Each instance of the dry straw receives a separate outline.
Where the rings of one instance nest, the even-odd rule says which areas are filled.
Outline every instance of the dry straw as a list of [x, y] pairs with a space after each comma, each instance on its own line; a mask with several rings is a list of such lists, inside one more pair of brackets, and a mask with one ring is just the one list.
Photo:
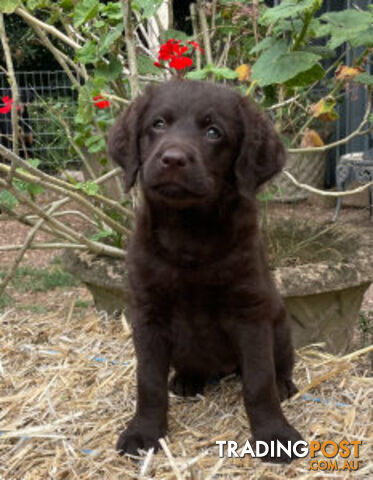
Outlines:
[[359, 469], [356, 473], [309, 471], [310, 458], [300, 459], [288, 466], [267, 464], [249, 457], [241, 459], [219, 458], [215, 440], [235, 440], [242, 445], [251, 436], [242, 403], [240, 382], [236, 377], [226, 378], [217, 385], [210, 384], [205, 395], [194, 399], [170, 396], [169, 435], [161, 444], [162, 448], [158, 453], [149, 452], [139, 460], [117, 456], [113, 448], [118, 434], [132, 416], [135, 408], [135, 362], [129, 329], [124, 317], [119, 321], [92, 313], [84, 318], [74, 313], [72, 307], [68, 312], [56, 311], [53, 315], [21, 317], [10, 311], [0, 316], [0, 478], [6, 480], [87, 479], [178, 479], [204, 480], [211, 479], [322, 479], [373, 478], [372, 425], [373, 382], [370, 376], [369, 347], [342, 358], [326, 354], [318, 345], [298, 350], [295, 377], [302, 395], [283, 404], [288, 420], [299, 429], [307, 440], [363, 440]]

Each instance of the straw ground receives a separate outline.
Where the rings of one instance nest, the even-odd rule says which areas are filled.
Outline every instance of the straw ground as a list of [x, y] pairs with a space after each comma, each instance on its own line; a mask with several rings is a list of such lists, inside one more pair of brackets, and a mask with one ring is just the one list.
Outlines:
[[[242, 403], [240, 382], [236, 377], [226, 378], [218, 384], [211, 384], [203, 397], [182, 399], [171, 395], [169, 418], [169, 433], [159, 454], [149, 454], [137, 461], [126, 457], [118, 457], [113, 448], [118, 434], [131, 417], [135, 407], [135, 362], [129, 327], [123, 314], [120, 320], [97, 314], [91, 309], [84, 313], [74, 307], [74, 300], [68, 309], [62, 308], [46, 315], [23, 315], [9, 311], [0, 316], [1, 353], [0, 358], [0, 478], [5, 480], [80, 479], [195, 479], [258, 479], [373, 478], [372, 436], [373, 432], [372, 415], [373, 382], [370, 376], [369, 346], [345, 357], [334, 357], [326, 353], [317, 345], [297, 351], [296, 382], [306, 396], [300, 396], [284, 403], [284, 410], [291, 423], [299, 429], [307, 440], [362, 440], [358, 472], [326, 472], [309, 470], [310, 457], [299, 459], [289, 466], [270, 465], [249, 457], [219, 459], [216, 440], [234, 440], [242, 445], [251, 436]], [[345, 461], [337, 456], [340, 467]]]
[[[15, 284], [10, 285], [9, 293], [10, 301], [0, 311], [0, 480], [89, 480], [116, 480], [147, 479], [166, 480], [251, 479], [255, 480], [316, 479], [373, 479], [373, 420], [372, 416], [373, 386], [371, 363], [372, 348], [373, 290], [367, 295], [355, 341], [355, 353], [342, 357], [332, 356], [324, 352], [321, 346], [312, 346], [297, 351], [295, 381], [304, 394], [284, 403], [283, 407], [289, 420], [303, 435], [306, 440], [362, 440], [358, 471], [313, 471], [309, 469], [311, 457], [300, 459], [287, 466], [265, 464], [249, 457], [219, 459], [216, 440], [236, 440], [240, 446], [251, 436], [242, 402], [241, 383], [236, 377], [226, 378], [218, 384], [209, 385], [203, 397], [186, 399], [170, 396], [169, 432], [161, 451], [135, 461], [127, 457], [118, 457], [114, 449], [117, 436], [132, 416], [135, 408], [135, 362], [130, 332], [125, 316], [117, 319], [98, 314], [94, 309], [86, 289], [69, 283], [47, 291], [35, 291], [36, 286], [33, 280], [31, 292]], [[353, 225], [363, 222], [368, 233], [364, 238], [372, 243], [371, 224], [367, 215], [345, 209], [340, 221]], [[44, 253], [29, 251], [25, 263], [40, 271], [47, 268], [55, 252]], [[4, 221], [0, 235], [0, 243], [18, 242], [25, 232]], [[296, 212], [324, 221], [331, 216], [329, 211], [307, 207]], [[2, 270], [12, 263], [12, 254], [8, 252], [1, 256]], [[336, 456], [338, 466], [344, 465], [344, 459]], [[25, 276], [17, 280], [25, 288]]]

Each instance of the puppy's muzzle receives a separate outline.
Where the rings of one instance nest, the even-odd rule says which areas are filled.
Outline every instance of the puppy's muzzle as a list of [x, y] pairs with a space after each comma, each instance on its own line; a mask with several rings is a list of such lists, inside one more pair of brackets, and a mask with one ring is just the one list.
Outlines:
[[184, 169], [193, 162], [193, 158], [192, 154], [185, 151], [177, 147], [170, 147], [165, 150], [160, 156], [159, 161], [161, 169]]

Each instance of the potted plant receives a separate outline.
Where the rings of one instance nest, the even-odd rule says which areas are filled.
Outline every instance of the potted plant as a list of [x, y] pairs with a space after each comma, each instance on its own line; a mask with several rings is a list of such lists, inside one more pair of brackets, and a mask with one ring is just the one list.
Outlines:
[[[366, 85], [371, 89], [373, 77], [367, 73], [373, 38], [371, 27], [373, 19], [373, 10], [371, 6], [366, 11], [351, 9], [320, 14], [323, 2], [319, 0], [283, 0], [279, 6], [271, 8], [261, 7], [252, 19], [255, 29], [255, 44], [249, 51], [241, 68], [241, 80], [248, 85], [247, 93], [255, 97], [270, 114], [288, 149], [287, 169], [301, 182], [322, 188], [323, 184], [327, 150], [338, 143], [328, 144], [335, 122], [338, 117], [338, 105], [347, 98], [346, 92], [356, 92], [358, 85]], [[280, 175], [272, 184], [272, 193], [275, 198], [291, 201], [307, 197], [307, 192], [297, 189], [286, 176]], [[352, 65], [346, 65], [345, 56], [347, 46], [353, 53]], [[366, 115], [358, 129], [353, 135], [358, 134], [366, 127], [368, 115]], [[338, 139], [339, 145], [348, 139]]]

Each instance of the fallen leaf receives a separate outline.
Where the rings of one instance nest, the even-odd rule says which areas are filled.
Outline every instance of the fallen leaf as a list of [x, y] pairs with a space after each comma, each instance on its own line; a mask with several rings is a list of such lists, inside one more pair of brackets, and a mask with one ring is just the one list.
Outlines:
[[323, 141], [319, 135], [315, 130], [307, 128], [304, 133], [301, 142], [301, 147], [306, 148], [319, 147], [324, 145]]

